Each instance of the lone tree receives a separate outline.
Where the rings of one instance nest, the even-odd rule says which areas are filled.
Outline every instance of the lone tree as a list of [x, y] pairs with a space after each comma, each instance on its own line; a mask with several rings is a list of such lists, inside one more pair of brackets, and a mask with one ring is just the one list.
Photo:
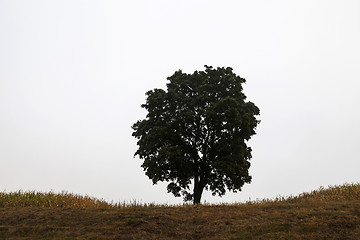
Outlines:
[[203, 190], [210, 190], [212, 194], [221, 196], [225, 194], [226, 188], [230, 191], [241, 191], [243, 184], [252, 182], [248, 170], [250, 166], [251, 150], [246, 143], [255, 133], [256, 127], [260, 121], [254, 117], [260, 113], [259, 108], [253, 103], [246, 100], [242, 86], [246, 80], [233, 73], [232, 68], [215, 68], [205, 65], [205, 71], [196, 71], [192, 74], [186, 74], [180, 70], [168, 77], [167, 90], [155, 89], [147, 92], [146, 104], [140, 105], [148, 111], [146, 118], [135, 123], [132, 127], [134, 131], [132, 135], [138, 139], [137, 143], [139, 147], [135, 154], [144, 160], [142, 167], [154, 184], [160, 181], [170, 182], [167, 187], [168, 192], [173, 193], [175, 197], [183, 196], [185, 201], [193, 201], [193, 203], [200, 203]]

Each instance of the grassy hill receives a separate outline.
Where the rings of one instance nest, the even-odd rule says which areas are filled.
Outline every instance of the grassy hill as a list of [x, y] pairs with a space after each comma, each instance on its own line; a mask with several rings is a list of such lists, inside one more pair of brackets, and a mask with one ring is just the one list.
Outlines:
[[0, 193], [0, 239], [360, 239], [360, 184], [345, 184], [302, 194], [298, 196], [238, 204], [162, 206], [151, 204], [140, 205], [135, 203], [131, 204], [111, 204], [94, 198], [66, 193], [42, 193], [30, 192]]

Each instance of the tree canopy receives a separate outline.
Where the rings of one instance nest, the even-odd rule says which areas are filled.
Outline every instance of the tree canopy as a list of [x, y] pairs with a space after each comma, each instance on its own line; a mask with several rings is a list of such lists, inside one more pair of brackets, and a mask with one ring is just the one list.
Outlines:
[[175, 72], [172, 76], [168, 77], [167, 90], [156, 89], [146, 92], [146, 103], [140, 106], [146, 109], [148, 113], [145, 119], [137, 121], [132, 127], [134, 131], [132, 135], [138, 139], [138, 149], [135, 154], [144, 160], [142, 166], [146, 174], [155, 184], [160, 181], [168, 181], [167, 190], [177, 197], [183, 196], [185, 201], [192, 201], [199, 204], [204, 189], [211, 191], [213, 195], [223, 196], [227, 189], [234, 192], [241, 191], [243, 184], [252, 182], [249, 173], [251, 154], [251, 148], [247, 146], [247, 142], [254, 134], [259, 121], [256, 116], [260, 114], [260, 110], [254, 103], [247, 101], [243, 91], [244, 78], [236, 75], [230, 67], [215, 68], [205, 65], [205, 71], [196, 71], [192, 74], [184, 73], [180, 70]]

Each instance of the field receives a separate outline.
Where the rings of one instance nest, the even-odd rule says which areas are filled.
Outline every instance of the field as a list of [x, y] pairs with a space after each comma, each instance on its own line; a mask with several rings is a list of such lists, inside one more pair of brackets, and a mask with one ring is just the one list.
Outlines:
[[66, 193], [59, 193], [16, 192], [10, 193], [0, 192], [0, 239], [360, 239], [360, 184], [345, 184], [345, 185], [319, 189], [309, 193], [304, 193], [297, 196], [237, 204], [207, 205], [189, 205], [173, 206], [149, 204], [139, 204], [135, 202], [131, 204], [112, 204], [86, 196], [82, 196]]

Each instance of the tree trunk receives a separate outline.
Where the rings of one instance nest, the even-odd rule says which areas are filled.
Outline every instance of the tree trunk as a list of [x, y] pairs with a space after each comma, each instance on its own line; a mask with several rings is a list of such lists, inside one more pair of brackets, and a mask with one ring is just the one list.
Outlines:
[[200, 183], [199, 179], [196, 176], [194, 183], [194, 189], [193, 200], [193, 204], [200, 204], [202, 193], [204, 188]]

